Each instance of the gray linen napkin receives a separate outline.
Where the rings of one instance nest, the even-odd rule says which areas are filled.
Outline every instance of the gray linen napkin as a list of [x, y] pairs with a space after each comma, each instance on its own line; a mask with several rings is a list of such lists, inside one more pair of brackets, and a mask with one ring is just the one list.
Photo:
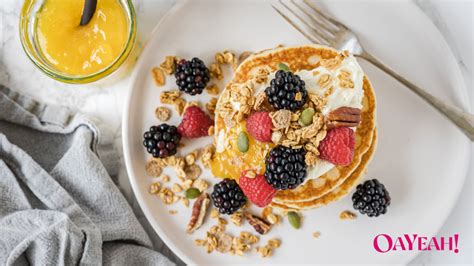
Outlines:
[[65, 108], [41, 104], [0, 85], [0, 265], [102, 265], [173, 265], [166, 257], [152, 250], [150, 240], [125, 199], [109, 176], [115, 175], [118, 167], [111, 139], [103, 135], [88, 118], [79, 114], [72, 114]]

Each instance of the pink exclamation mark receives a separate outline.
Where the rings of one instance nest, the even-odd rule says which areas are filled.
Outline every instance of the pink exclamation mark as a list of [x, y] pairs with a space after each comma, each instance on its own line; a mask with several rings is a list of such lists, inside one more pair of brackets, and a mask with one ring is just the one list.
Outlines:
[[458, 234], [454, 234], [454, 245], [455, 249], [454, 247], [454, 252], [457, 253], [459, 252], [458, 245], [458, 240], [459, 236]]

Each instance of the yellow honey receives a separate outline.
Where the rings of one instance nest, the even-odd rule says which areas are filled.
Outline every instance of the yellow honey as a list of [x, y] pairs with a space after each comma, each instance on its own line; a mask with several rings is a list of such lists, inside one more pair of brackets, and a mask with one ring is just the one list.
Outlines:
[[96, 73], [112, 64], [120, 55], [125, 47], [129, 33], [127, 18], [125, 11], [118, 0], [98, 0], [97, 7], [93, 17], [87, 25], [81, 26], [79, 25], [85, 0], [46, 0], [37, 15], [36, 37], [42, 54], [47, 61], [57, 69], [62, 72], [73, 75], [87, 75]]
[[[256, 140], [252, 137], [249, 137], [249, 148], [247, 152], [243, 153], [239, 151], [237, 144], [237, 140], [241, 130], [247, 133], [245, 120], [229, 130], [226, 135], [229, 145], [223, 152], [215, 154], [211, 165], [211, 169], [214, 176], [224, 178], [230, 178], [238, 180], [243, 170], [254, 170], [258, 174], [263, 174], [265, 171], [265, 157], [270, 150], [275, 145], [272, 143], [263, 143]], [[223, 124], [222, 126], [218, 126], [218, 128], [224, 128]]]

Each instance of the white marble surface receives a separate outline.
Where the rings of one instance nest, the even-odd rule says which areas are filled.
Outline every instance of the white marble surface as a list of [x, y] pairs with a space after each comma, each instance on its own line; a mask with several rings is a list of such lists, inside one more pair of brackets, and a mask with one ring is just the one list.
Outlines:
[[[114, 132], [117, 149], [121, 152], [121, 120], [124, 103], [128, 89], [129, 79], [127, 78], [111, 86], [83, 85], [68, 85], [57, 82], [47, 77], [34, 67], [23, 52], [18, 35], [18, 20], [22, 2], [18, 0], [2, 0], [0, 10], [0, 83], [45, 102], [64, 105], [74, 110], [82, 112], [101, 120], [101, 126], [111, 128]], [[460, 1], [434, 0], [414, 0], [432, 20], [448, 41], [461, 67], [469, 93], [471, 106], [473, 106], [472, 71], [473, 23], [473, 2], [468, 0]], [[451, 235], [455, 233], [460, 233], [460, 244], [461, 254], [435, 252], [424, 253], [414, 259], [413, 264], [430, 264], [434, 263], [449, 264], [472, 264], [472, 217], [473, 167], [471, 163], [469, 175], [457, 205], [446, 222], [439, 235]], [[138, 35], [139, 43], [143, 44], [156, 24], [167, 10], [174, 4], [175, 0], [134, 0], [138, 19]], [[146, 227], [150, 229], [133, 197], [123, 162], [117, 182], [123, 192], [129, 200]], [[164, 251], [172, 257], [152, 230], [149, 230], [156, 248]]]

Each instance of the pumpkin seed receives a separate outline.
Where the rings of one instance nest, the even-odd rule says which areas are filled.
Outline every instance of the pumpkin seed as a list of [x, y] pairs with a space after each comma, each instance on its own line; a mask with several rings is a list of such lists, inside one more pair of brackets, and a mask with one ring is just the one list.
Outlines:
[[284, 63], [278, 63], [277, 67], [279, 70], [283, 70], [289, 72], [291, 71], [289, 67]]
[[315, 111], [313, 108], [309, 107], [310, 108], [306, 108], [301, 114], [299, 118], [299, 124], [302, 126], [307, 126], [311, 124], [312, 124], [313, 118], [314, 114], [315, 116]]
[[249, 141], [248, 137], [246, 133], [242, 131], [239, 135], [238, 138], [237, 144], [239, 151], [244, 153], [248, 151], [249, 147]]
[[198, 197], [201, 193], [199, 189], [195, 188], [190, 188], [185, 191], [185, 195], [187, 199], [194, 199]]
[[300, 218], [300, 217], [297, 212], [291, 211], [289, 212], [288, 213], [288, 219], [290, 223], [295, 229], [299, 229], [301, 225]]

